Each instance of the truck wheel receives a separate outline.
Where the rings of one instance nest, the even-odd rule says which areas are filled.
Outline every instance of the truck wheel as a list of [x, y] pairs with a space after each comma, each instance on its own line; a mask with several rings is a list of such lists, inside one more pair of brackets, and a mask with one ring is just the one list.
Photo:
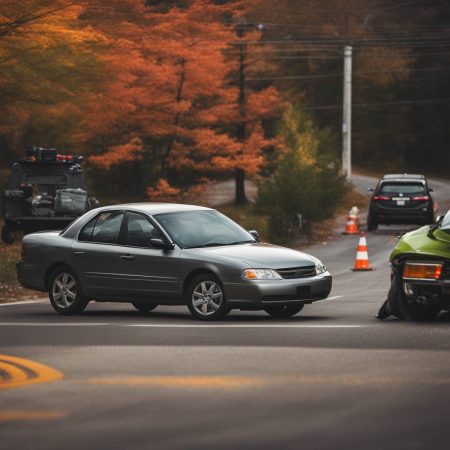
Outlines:
[[12, 244], [14, 241], [14, 239], [11, 233], [11, 230], [9, 225], [5, 223], [2, 228], [2, 241], [7, 244]]

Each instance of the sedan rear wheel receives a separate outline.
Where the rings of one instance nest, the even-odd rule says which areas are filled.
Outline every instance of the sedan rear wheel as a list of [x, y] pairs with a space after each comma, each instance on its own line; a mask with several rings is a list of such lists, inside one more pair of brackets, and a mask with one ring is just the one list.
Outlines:
[[266, 308], [265, 310], [271, 317], [280, 319], [285, 318], [289, 318], [293, 316], [302, 310], [304, 306], [305, 305], [301, 304], [299, 305], [283, 306]]
[[230, 309], [226, 302], [223, 288], [218, 278], [213, 275], [205, 274], [195, 277], [191, 282], [187, 290], [187, 301], [188, 307], [191, 313], [196, 319], [209, 321], [212, 320], [216, 320], [225, 316], [230, 310]]
[[83, 296], [79, 282], [74, 272], [67, 268], [62, 267], [54, 271], [50, 277], [49, 290], [49, 295], [50, 301], [55, 311], [63, 315], [72, 315], [81, 313], [85, 308], [90, 300]]

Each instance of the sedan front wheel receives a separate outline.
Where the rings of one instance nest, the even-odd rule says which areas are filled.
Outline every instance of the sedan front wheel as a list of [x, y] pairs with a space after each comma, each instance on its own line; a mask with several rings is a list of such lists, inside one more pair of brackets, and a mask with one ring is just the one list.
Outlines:
[[187, 290], [187, 304], [190, 311], [193, 316], [198, 319], [208, 321], [220, 319], [226, 315], [230, 310], [229, 306], [227, 305], [224, 293], [223, 288], [218, 278], [211, 274], [203, 274], [196, 277], [191, 281]]

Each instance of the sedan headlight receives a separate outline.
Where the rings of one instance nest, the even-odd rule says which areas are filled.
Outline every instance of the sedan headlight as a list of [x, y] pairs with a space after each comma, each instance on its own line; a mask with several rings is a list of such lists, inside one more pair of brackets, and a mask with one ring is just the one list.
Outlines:
[[315, 264], [316, 274], [319, 275], [325, 273], [327, 270], [326, 266], [320, 261], [319, 260], [315, 262]]
[[282, 278], [275, 270], [271, 269], [247, 269], [242, 272], [242, 278], [246, 280], [275, 280], [282, 279]]

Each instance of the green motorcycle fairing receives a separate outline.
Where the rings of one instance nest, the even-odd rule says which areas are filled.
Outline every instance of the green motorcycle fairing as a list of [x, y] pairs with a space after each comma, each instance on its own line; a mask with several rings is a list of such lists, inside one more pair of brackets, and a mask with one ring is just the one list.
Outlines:
[[438, 228], [431, 232], [431, 227], [428, 225], [407, 233], [401, 238], [391, 254], [390, 259], [391, 262], [396, 259], [407, 256], [421, 256], [427, 259], [434, 257], [450, 260], [450, 234]]

